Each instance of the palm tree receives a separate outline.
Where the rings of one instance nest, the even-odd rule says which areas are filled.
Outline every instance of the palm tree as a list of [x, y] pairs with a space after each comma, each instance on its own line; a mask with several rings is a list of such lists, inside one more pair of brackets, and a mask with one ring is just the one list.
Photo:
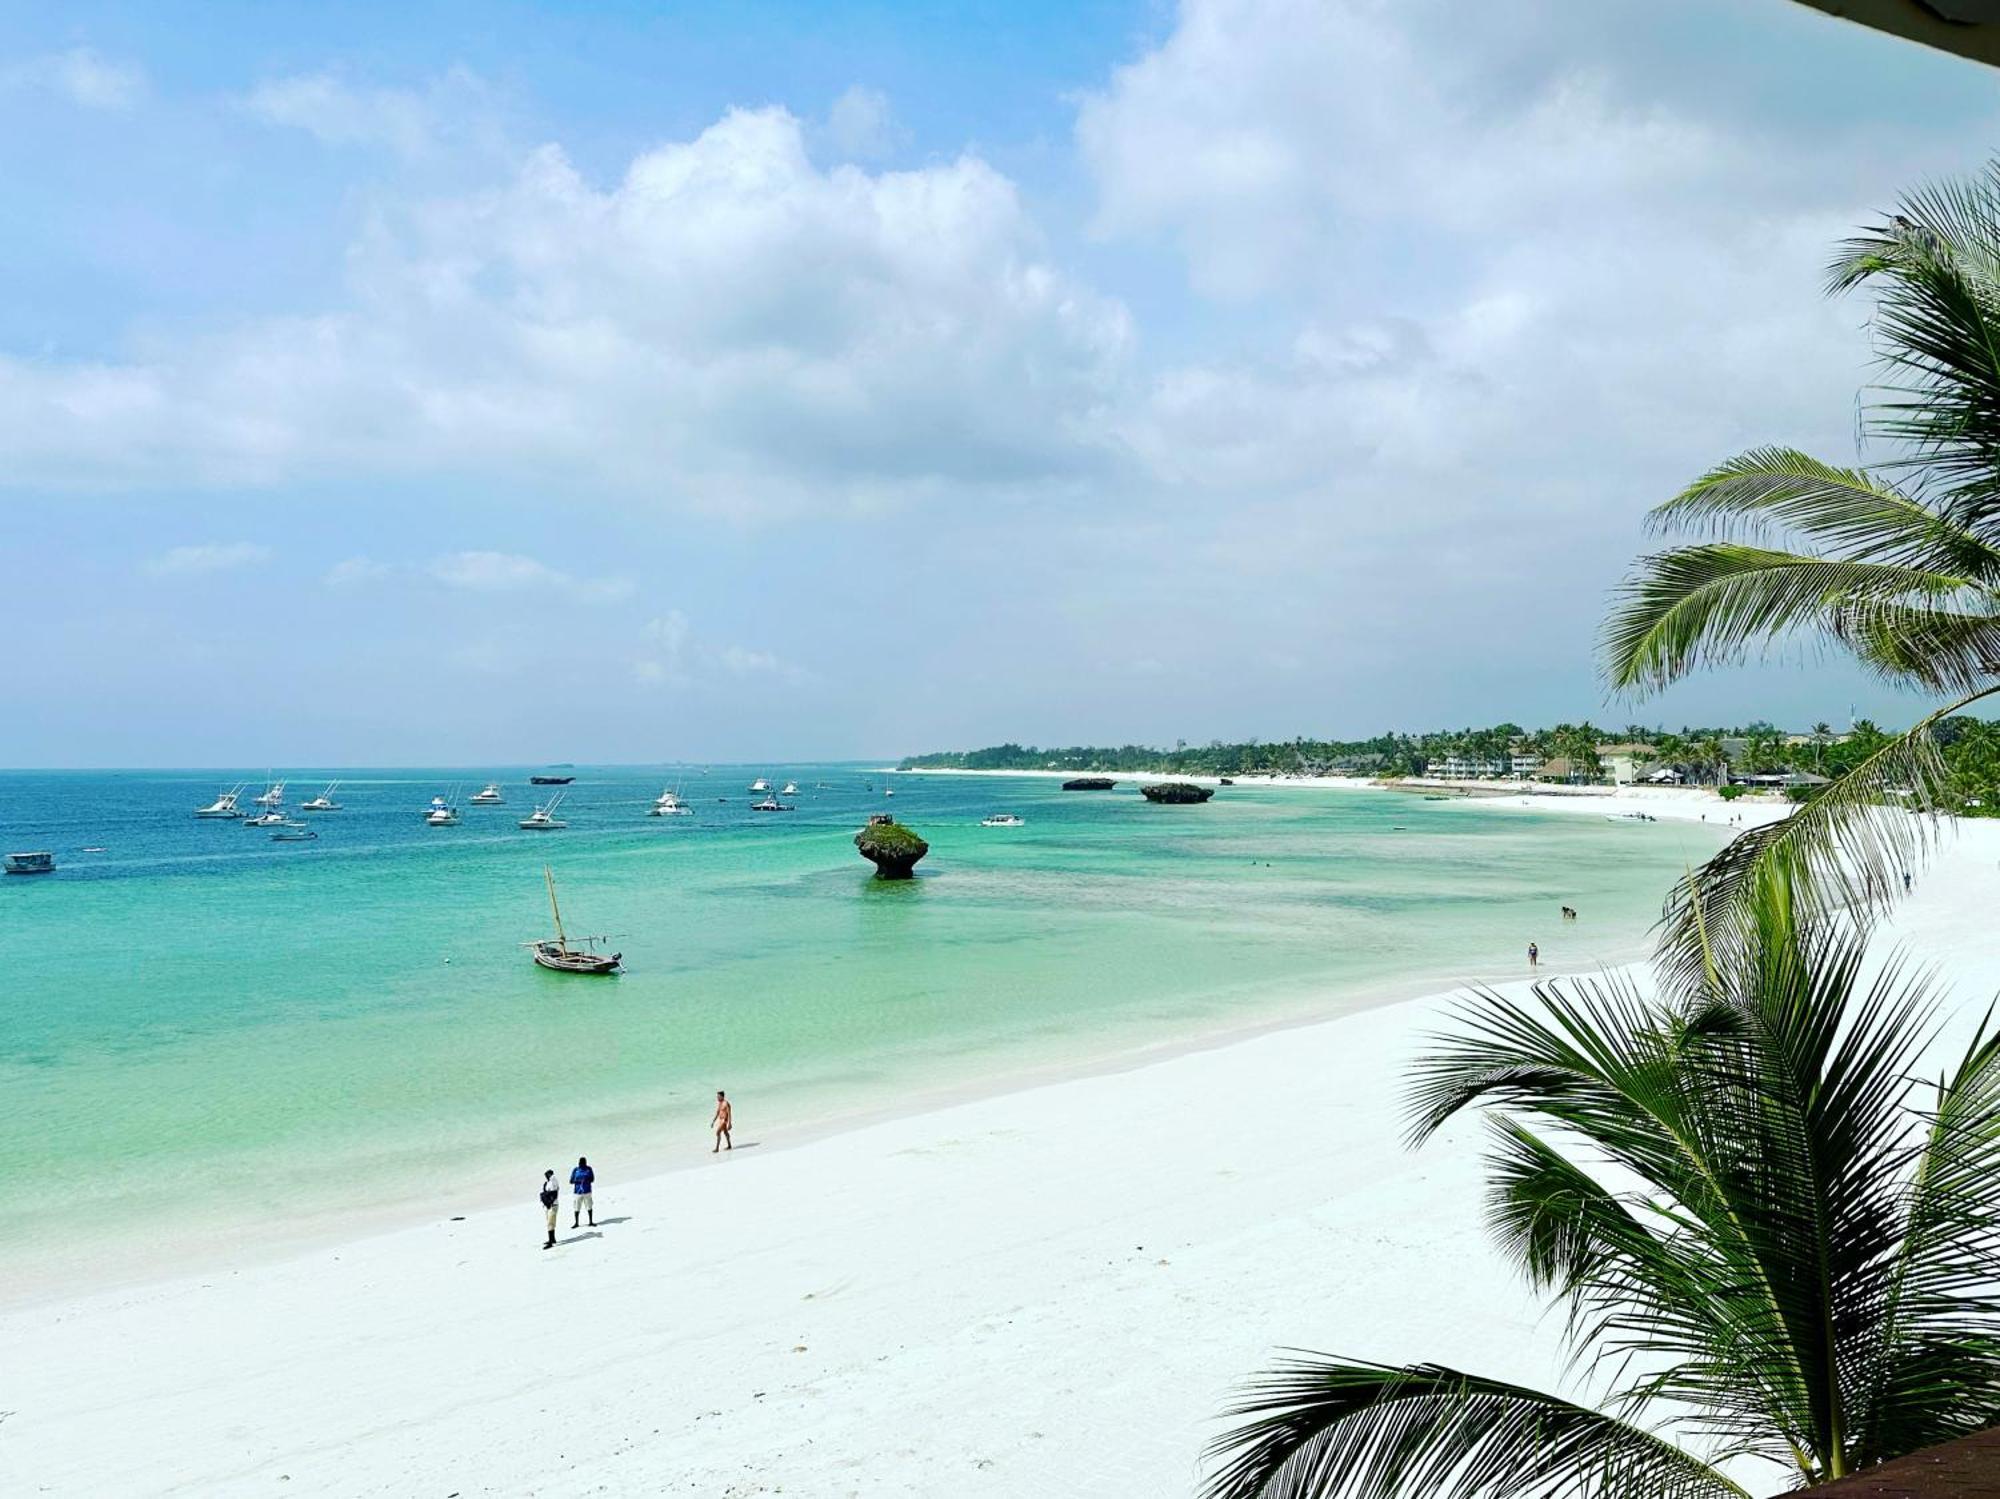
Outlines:
[[1863, 939], [1851, 924], [1811, 918], [1781, 874], [1757, 877], [1747, 903], [1751, 939], [1677, 1001], [1648, 1000], [1622, 979], [1553, 981], [1537, 988], [1532, 1006], [1483, 993], [1463, 1007], [1461, 1031], [1417, 1066], [1409, 1105], [1413, 1144], [1468, 1109], [1490, 1116], [1488, 1227], [1519, 1270], [1561, 1303], [1577, 1366], [1610, 1370], [1614, 1387], [1589, 1404], [1430, 1363], [1395, 1366], [1304, 1354], [1263, 1376], [1228, 1414], [1244, 1422], [1212, 1445], [1208, 1499], [1554, 1499], [1748, 1499], [1738, 1475], [1755, 1459], [1769, 1460], [1790, 1486], [1833, 1478], [2000, 1421], [2000, 1032], [1985, 1024], [1932, 1089], [1913, 1070], [1935, 1037], [1931, 984], [1892, 965], [1872, 980], [1862, 976]]
[[1813, 725], [1812, 736], [1815, 747], [1815, 771], [1823, 771], [1824, 763], [1824, 748], [1833, 736], [1831, 725], [1825, 721], [1818, 721]]
[[1761, 447], [1719, 465], [1652, 513], [1658, 529], [1703, 534], [1703, 539], [1641, 558], [1607, 621], [1603, 655], [1613, 687], [1643, 692], [1678, 680], [1699, 666], [1738, 661], [1798, 636], [1817, 637], [1892, 681], [1956, 697], [1854, 764], [1794, 817], [1747, 833], [1674, 893], [1663, 948], [1670, 977], [1686, 979], [1703, 943], [1741, 944], [1746, 895], [1759, 872], [1781, 865], [1797, 874], [1800, 899], [1863, 914], [1879, 909], [1927, 840], [1929, 820], [1889, 814], [1892, 799], [1923, 814], [1947, 806], [1947, 777], [1931, 732], [1939, 721], [2000, 690], [2000, 162], [1975, 179], [1930, 187], [1905, 198], [1898, 211], [1840, 247], [1829, 273], [1830, 291], [1875, 290], [1877, 353], [1886, 378], [1862, 428], [1892, 452], [1875, 468], [1842, 468], [1790, 449]]

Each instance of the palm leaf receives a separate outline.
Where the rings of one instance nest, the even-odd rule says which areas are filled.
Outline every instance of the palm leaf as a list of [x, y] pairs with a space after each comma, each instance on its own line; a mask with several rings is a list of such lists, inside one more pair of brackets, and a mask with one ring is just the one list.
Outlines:
[[1604, 630], [1603, 647], [1608, 676], [1616, 689], [1656, 688], [1673, 683], [1699, 664], [1734, 664], [1794, 632], [1814, 628], [1829, 632], [1837, 609], [1870, 601], [1946, 596], [1967, 588], [1965, 577], [1899, 565], [1824, 558], [1730, 542], [1716, 542], [1683, 547], [1644, 557], [1620, 589]]
[[1303, 1355], [1263, 1376], [1226, 1415], [1251, 1419], [1211, 1444], [1210, 1457], [1224, 1461], [1204, 1489], [1209, 1499], [1497, 1499], [1531, 1494], [1540, 1499], [1747, 1499], [1747, 1492], [1709, 1464], [1639, 1426], [1539, 1391], [1430, 1364], [1393, 1367]]
[[1937, 830], [1932, 816], [1949, 808], [1949, 779], [1932, 732], [1940, 721], [1999, 691], [2000, 685], [1973, 692], [1933, 712], [1824, 787], [1787, 819], [1747, 830], [1705, 864], [1677, 883], [1668, 900], [1657, 954], [1663, 979], [1679, 993], [1703, 992], [1717, 960], [1734, 963], [1753, 948], [1752, 895], [1760, 881], [1781, 878], [1811, 925], [1832, 914], [1863, 918], [1886, 911], [1900, 889], [1901, 875], [1921, 863]]

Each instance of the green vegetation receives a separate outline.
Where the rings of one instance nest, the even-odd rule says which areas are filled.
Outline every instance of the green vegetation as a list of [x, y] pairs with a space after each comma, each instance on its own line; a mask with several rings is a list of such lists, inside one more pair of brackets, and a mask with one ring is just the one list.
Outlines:
[[1640, 559], [1604, 631], [1607, 674], [1616, 688], [1650, 691], [1681, 679], [1699, 667], [1743, 661], [1791, 640], [1818, 639], [1891, 679], [1954, 699], [1853, 763], [1787, 820], [1748, 832], [1676, 891], [1661, 950], [1669, 972], [1685, 978], [1715, 945], [1741, 944], [1748, 893], [1762, 873], [1782, 866], [1808, 904], [1866, 916], [1884, 910], [1928, 836], [1925, 820], [1891, 813], [1990, 809], [1991, 752], [1982, 732], [1954, 758], [1942, 732], [1968, 707], [2000, 691], [2000, 163], [1973, 180], [1937, 185], [1906, 197], [1895, 212], [1840, 248], [1829, 272], [1830, 291], [1873, 290], [1878, 359], [1885, 377], [1861, 427], [1888, 458], [1874, 469], [1836, 467], [1791, 449], [1763, 447], [1724, 462], [1653, 512], [1656, 527], [1698, 538]]
[[[1631, 723], [1614, 731], [1585, 722], [1529, 731], [1513, 724], [1416, 734], [1388, 732], [1366, 740], [1296, 739], [1157, 748], [1139, 745], [1042, 748], [1011, 743], [975, 750], [914, 755], [901, 761], [902, 769], [1057, 770], [1069, 773], [1141, 771], [1175, 775], [1336, 774], [1394, 777], [1440, 770], [1449, 756], [1492, 767], [1488, 775], [1516, 774], [1512, 757], [1523, 754], [1568, 762], [1555, 779], [1586, 782], [1608, 778], [1602, 752], [1608, 745], [1637, 746], [1632, 755], [1642, 774], [1672, 767], [1692, 783], [1715, 784], [1730, 774], [1844, 777], [1880, 754], [1896, 738], [1865, 718], [1840, 735], [1823, 721], [1808, 732], [1785, 733], [1767, 721], [1732, 727], [1685, 726], [1676, 731]], [[2000, 727], [1972, 716], [1941, 719], [1931, 731], [1948, 778], [1940, 787], [1946, 808], [1968, 815], [2000, 815]]]
[[855, 835], [854, 842], [861, 856], [875, 864], [878, 877], [884, 879], [911, 879], [915, 864], [928, 853], [928, 843], [906, 826], [884, 820], [871, 822]]
[[1746, 1499], [1716, 1465], [1728, 1457], [1761, 1456], [1804, 1486], [1994, 1425], [2000, 1410], [2000, 1035], [1987, 1026], [1933, 1084], [1917, 1082], [1919, 1063], [1935, 1040], [1934, 1001], [1921, 978], [1862, 978], [1865, 933], [1808, 916], [1792, 885], [1765, 869], [1749, 887], [1747, 942], [1675, 1000], [1646, 1000], [1621, 980], [1559, 980], [1537, 987], [1533, 1005], [1486, 993], [1467, 1003], [1459, 1033], [1417, 1065], [1410, 1100], [1411, 1137], [1421, 1143], [1457, 1114], [1482, 1109], [1490, 1121], [1488, 1227], [1531, 1283], [1559, 1301], [1578, 1367], [1599, 1369], [1612, 1385], [1597, 1407], [1433, 1364], [1394, 1366], [1307, 1355], [1264, 1375], [1230, 1414], [1245, 1421], [1217, 1442], [1209, 1499], [1486, 1499], [1531, 1494], [1597, 1499]]

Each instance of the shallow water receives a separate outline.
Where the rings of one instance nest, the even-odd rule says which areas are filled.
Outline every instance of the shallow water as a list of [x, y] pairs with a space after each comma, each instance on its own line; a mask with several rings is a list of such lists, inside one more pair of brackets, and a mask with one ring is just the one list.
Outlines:
[[[442, 1187], [617, 1140], [632, 1158], [677, 1134], [700, 1138], [715, 1087], [729, 1087], [751, 1136], [1171, 1038], [1338, 1010], [1362, 997], [1521, 975], [1529, 939], [1557, 966], [1633, 956], [1670, 881], [1720, 842], [1719, 829], [1507, 812], [1388, 793], [1233, 787], [1204, 807], [1153, 807], [1134, 792], [1063, 793], [1053, 779], [889, 775], [851, 765], [578, 770], [560, 834], [516, 830], [534, 797], [523, 770], [504, 776], [506, 808], [463, 807], [459, 828], [424, 828], [423, 804], [457, 784], [467, 796], [495, 770], [348, 772], [316, 843], [274, 844], [263, 831], [191, 817], [231, 775], [159, 772], [0, 775], [0, 844], [56, 851], [58, 875], [0, 880], [6, 979], [0, 1026], [0, 1184], [15, 1202], [42, 1202], [59, 1182], [65, 1211], [0, 1217], [0, 1254], [15, 1264], [89, 1264], [91, 1251], [189, 1231], [219, 1197], [269, 1220], [317, 1221], [358, 1200], [436, 1199]], [[543, 864], [553, 865], [571, 932], [612, 932], [628, 972], [610, 981], [552, 975], [534, 967], [518, 944], [549, 931]], [[932, 843], [916, 882], [880, 884], [850, 844], [866, 813], [890, 809]], [[745, 787], [759, 772], [801, 784], [795, 813], [752, 815]], [[694, 817], [646, 818], [652, 796], [678, 781]], [[291, 773], [294, 805], [333, 773]], [[994, 810], [1020, 812], [1025, 828], [979, 828]], [[1582, 908], [1581, 923], [1553, 920], [1561, 902]]]

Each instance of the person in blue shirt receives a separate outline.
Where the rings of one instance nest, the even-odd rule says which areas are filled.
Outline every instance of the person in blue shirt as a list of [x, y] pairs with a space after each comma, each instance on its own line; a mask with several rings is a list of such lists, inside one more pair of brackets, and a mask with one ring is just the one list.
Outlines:
[[574, 1196], [572, 1229], [579, 1227], [579, 1219], [588, 1215], [589, 1226], [595, 1228], [593, 1195], [594, 1173], [586, 1158], [580, 1157], [577, 1165], [570, 1174], [570, 1182]]

